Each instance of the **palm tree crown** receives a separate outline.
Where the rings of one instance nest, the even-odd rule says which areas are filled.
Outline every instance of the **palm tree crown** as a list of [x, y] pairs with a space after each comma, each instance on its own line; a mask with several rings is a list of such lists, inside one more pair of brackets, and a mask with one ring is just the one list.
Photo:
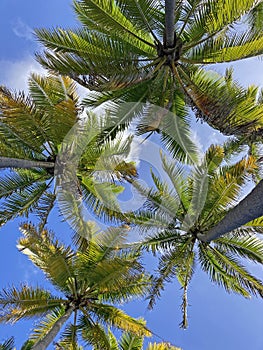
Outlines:
[[165, 282], [170, 281], [172, 277], [176, 277], [183, 289], [183, 319], [182, 326], [187, 328], [187, 291], [189, 283], [193, 275], [196, 263], [199, 262], [201, 267], [209, 276], [212, 281], [222, 286], [229, 292], [233, 291], [249, 298], [250, 294], [263, 296], [263, 283], [247, 271], [242, 262], [243, 258], [258, 263], [263, 263], [263, 241], [256, 235], [263, 232], [262, 220], [258, 219], [217, 239], [209, 244], [203, 242], [198, 239], [199, 234], [205, 235], [207, 231], [223, 218], [230, 209], [236, 204], [242, 188], [247, 182], [250, 175], [254, 173], [257, 167], [255, 158], [250, 156], [232, 164], [223, 163], [226, 159], [223, 147], [219, 146], [211, 146], [207, 151], [201, 163], [190, 170], [186, 169], [177, 162], [169, 161], [163, 156], [163, 168], [168, 177], [171, 186], [152, 173], [152, 178], [156, 188], [150, 189], [144, 188], [134, 182], [135, 187], [148, 198], [143, 208], [131, 215], [131, 221], [140, 227], [143, 232], [153, 231], [136, 246], [159, 254], [159, 275], [156, 279], [149, 297], [150, 301], [149, 306], [152, 307], [156, 298], [164, 287]]
[[[115, 141], [104, 139], [103, 130], [107, 128], [108, 118], [99, 118], [93, 114], [86, 115], [80, 105], [75, 83], [69, 78], [54, 75], [43, 77], [33, 74], [29, 80], [29, 95], [27, 96], [23, 93], [12, 93], [4, 87], [0, 89], [0, 168], [4, 169], [4, 173], [0, 183], [0, 196], [3, 200], [0, 212], [0, 225], [18, 216], [27, 216], [31, 213], [38, 215], [43, 227], [56, 200], [58, 189], [55, 185], [60, 169], [62, 173], [66, 171], [66, 165], [75, 164], [73, 171], [75, 176], [71, 185], [71, 189], [76, 198], [83, 198], [92, 210], [99, 216], [111, 216], [114, 210], [120, 213], [115, 197], [123, 188], [112, 183], [112, 177], [121, 178], [123, 173], [127, 177], [136, 177], [136, 170], [134, 164], [125, 162], [125, 158], [129, 152], [131, 137], [121, 142], [121, 136], [117, 137]], [[84, 145], [78, 159], [73, 163], [70, 158], [73, 147], [66, 141], [77, 142], [79, 135], [74, 134], [74, 140], [70, 140], [65, 137], [77, 131], [83, 135], [81, 139], [89, 140]], [[107, 188], [108, 201], [112, 204], [110, 209], [102, 200], [102, 187]], [[112, 176], [97, 181], [92, 175], [102, 173], [106, 171]], [[63, 153], [68, 155], [62, 168], [59, 163], [58, 155]]]
[[18, 288], [12, 287], [2, 290], [0, 299], [1, 311], [0, 322], [16, 322], [24, 318], [32, 318], [39, 317], [41, 321], [32, 334], [32, 340], [36, 341], [32, 349], [45, 349], [58, 333], [64, 322], [68, 323], [61, 335], [61, 341], [68, 345], [76, 345], [79, 337], [87, 344], [100, 344], [101, 348], [108, 349], [104, 344], [104, 335], [102, 325], [107, 324], [140, 335], [150, 335], [150, 333], [142, 322], [129, 316], [119, 309], [111, 304], [126, 301], [132, 298], [144, 295], [148, 291], [150, 281], [137, 260], [138, 254], [123, 254], [115, 249], [115, 245], [123, 240], [123, 230], [117, 229], [110, 229], [106, 232], [97, 233], [88, 243], [83, 237], [76, 240], [76, 250], [62, 244], [57, 241], [51, 232], [46, 231], [38, 232], [33, 225], [26, 224], [21, 228], [25, 236], [19, 240], [19, 249], [30, 258], [33, 263], [44, 272], [47, 278], [59, 292], [56, 296], [47, 290], [39, 287], [31, 287], [24, 284]]
[[0, 89], [0, 121], [1, 167], [11, 169], [6, 171], [1, 179], [1, 198], [6, 198], [1, 207], [0, 218], [1, 224], [19, 215], [27, 215], [34, 209], [44, 220], [53, 206], [55, 195], [54, 191], [50, 190], [54, 174], [54, 166], [59, 147], [65, 136], [77, 121], [79, 109], [75, 83], [67, 77], [50, 76], [46, 78], [33, 74], [29, 80], [29, 97], [22, 93], [12, 93], [4, 87]]
[[[178, 114], [186, 96], [186, 102], [197, 110], [198, 116], [207, 120], [216, 127], [220, 126], [219, 117], [224, 118], [220, 130], [230, 132], [224, 128], [227, 118], [234, 122], [238, 102], [236, 97], [244, 97], [245, 91], [230, 88], [230, 83], [223, 85], [222, 77], [211, 77], [207, 70], [202, 69], [201, 65], [233, 61], [263, 54], [263, 43], [262, 28], [258, 25], [262, 11], [262, 1], [248, 0], [235, 0], [231, 2], [224, 0], [204, 0], [181, 1], [169, 0], [164, 1], [154, 0], [82, 0], [74, 2], [74, 9], [83, 27], [76, 30], [52, 30], [40, 29], [36, 31], [38, 37], [48, 50], [37, 58], [48, 69], [68, 75], [95, 93], [90, 95], [84, 102], [90, 105], [96, 105], [109, 100], [113, 100], [149, 102], [168, 109]], [[248, 117], [245, 122], [251, 121]]]

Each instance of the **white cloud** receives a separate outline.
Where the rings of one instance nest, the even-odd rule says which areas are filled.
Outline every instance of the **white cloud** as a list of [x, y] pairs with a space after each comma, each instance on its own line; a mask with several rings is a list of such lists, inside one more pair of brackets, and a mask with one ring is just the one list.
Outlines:
[[197, 130], [191, 129], [191, 133], [190, 134], [191, 140], [195, 145], [197, 149], [197, 151], [200, 157], [201, 158], [203, 154], [204, 149], [205, 151], [205, 146], [202, 141], [200, 137], [196, 131]]
[[21, 38], [23, 38], [30, 41], [35, 41], [34, 38], [33, 33], [33, 29], [31, 28], [19, 18], [12, 23], [12, 29], [15, 35]]
[[34, 72], [36, 73], [43, 74], [45, 71], [35, 60], [33, 56], [29, 55], [18, 61], [0, 60], [0, 65], [1, 69], [0, 74], [0, 85], [4, 85], [13, 90], [22, 90], [27, 91], [27, 83], [30, 73]]

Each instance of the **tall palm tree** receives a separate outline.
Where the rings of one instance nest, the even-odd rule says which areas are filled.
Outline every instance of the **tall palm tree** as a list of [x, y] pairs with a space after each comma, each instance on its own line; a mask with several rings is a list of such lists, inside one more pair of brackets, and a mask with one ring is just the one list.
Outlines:
[[[105, 232], [93, 232], [93, 238], [88, 241], [80, 237], [75, 241], [76, 245], [75, 249], [64, 245], [55, 239], [54, 235], [46, 230], [40, 232], [33, 226], [29, 224], [23, 224], [22, 229], [24, 237], [19, 240], [19, 248], [37, 267], [41, 269], [58, 293], [54, 294], [46, 289], [38, 287], [33, 287], [23, 284], [17, 288], [13, 286], [1, 291], [0, 300], [1, 310], [0, 322], [15, 322], [25, 318], [40, 318], [40, 322], [31, 335], [31, 339], [35, 342], [32, 349], [45, 350], [60, 331], [61, 341], [68, 344], [77, 344], [79, 336], [85, 344], [95, 343], [103, 344], [104, 334], [101, 330], [101, 325], [113, 326], [126, 331], [130, 331], [138, 335], [150, 335], [150, 332], [142, 322], [131, 317], [112, 304], [120, 303], [145, 294], [149, 288], [150, 280], [143, 270], [142, 266], [138, 261], [138, 254], [124, 254], [116, 250], [116, 246], [122, 242], [124, 238], [123, 229], [112, 228]], [[66, 324], [65, 328], [61, 332], [61, 327]]]
[[[236, 113], [241, 102], [249, 92], [231, 85], [227, 74], [225, 84], [221, 76], [212, 75], [200, 66], [224, 62], [230, 62], [263, 54], [262, 28], [259, 24], [262, 12], [262, 1], [250, 0], [235, 0], [231, 2], [224, 0], [194, 0], [188, 1], [162, 0], [80, 0], [74, 2], [74, 9], [82, 27], [75, 30], [53, 29], [40, 29], [35, 32], [39, 40], [48, 49], [42, 54], [37, 56], [41, 64], [48, 69], [68, 75], [84, 86], [93, 91], [85, 101], [88, 105], [97, 105], [109, 100], [140, 102], [149, 102], [168, 109], [180, 115], [180, 109], [185, 102], [196, 110], [197, 115], [221, 130], [234, 134], [237, 127], [246, 126], [248, 122], [257, 122], [257, 118], [236, 121]], [[236, 127], [230, 130], [231, 122]], [[262, 126], [262, 118], [258, 126]]]
[[[113, 205], [110, 209], [100, 200], [99, 191], [101, 185], [108, 188], [107, 195], [109, 200], [115, 205], [114, 209], [118, 210], [115, 197], [122, 189], [107, 178], [96, 182], [92, 176], [106, 170], [113, 176], [121, 177], [123, 172], [127, 176], [136, 176], [136, 169], [132, 163], [126, 163], [125, 159], [130, 149], [130, 137], [122, 142], [120, 137], [115, 140], [104, 140], [103, 132], [107, 125], [107, 118], [99, 120], [97, 116], [91, 114], [86, 116], [81, 108], [75, 84], [70, 78], [52, 75], [45, 77], [32, 74], [29, 80], [29, 95], [27, 96], [23, 93], [13, 93], [5, 88], [0, 88], [0, 167], [3, 172], [0, 183], [0, 196], [2, 200], [0, 214], [0, 225], [18, 216], [27, 216], [33, 212], [39, 216], [43, 225], [44, 225], [50, 212], [54, 205], [58, 188], [54, 186], [60, 173], [64, 171], [66, 165], [75, 164], [75, 169], [71, 169], [75, 175], [74, 181], [71, 185], [72, 192], [76, 191], [76, 196], [84, 198], [91, 208], [99, 215], [107, 214], [111, 216]], [[82, 139], [86, 142], [74, 164], [71, 158], [75, 156], [72, 144], [66, 144], [65, 138], [70, 131], [82, 133]], [[68, 156], [65, 160], [61, 158], [66, 152]], [[75, 139], [80, 137], [75, 134]], [[61, 164], [62, 159], [65, 164]]]
[[244, 265], [244, 259], [256, 263], [263, 263], [263, 241], [257, 235], [263, 233], [262, 221], [251, 222], [245, 226], [236, 229], [210, 243], [204, 243], [199, 238], [200, 234], [204, 235], [224, 217], [236, 203], [244, 186], [257, 168], [256, 158], [249, 156], [233, 163], [226, 162], [227, 157], [222, 146], [211, 146], [207, 151], [201, 163], [191, 169], [183, 167], [177, 162], [162, 158], [163, 166], [168, 183], [163, 181], [152, 173], [152, 179], [156, 188], [149, 189], [141, 186], [137, 182], [133, 183], [141, 193], [148, 197], [142, 209], [132, 214], [129, 221], [138, 225], [146, 237], [134, 247], [146, 249], [159, 257], [158, 273], [149, 296], [149, 307], [153, 306], [165, 284], [175, 276], [183, 289], [183, 301], [182, 305], [183, 315], [182, 327], [187, 328], [187, 291], [194, 272], [196, 263], [199, 262], [201, 269], [207, 273], [213, 282], [223, 287], [229, 292], [234, 292], [246, 297], [253, 295], [263, 296], [263, 283], [251, 274]]

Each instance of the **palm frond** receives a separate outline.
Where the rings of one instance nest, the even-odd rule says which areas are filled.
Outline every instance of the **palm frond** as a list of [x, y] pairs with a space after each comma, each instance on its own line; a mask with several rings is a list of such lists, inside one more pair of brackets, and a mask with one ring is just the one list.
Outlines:
[[[45, 143], [49, 141], [49, 137], [47, 136], [47, 132], [45, 122], [42, 123], [41, 119], [42, 115], [37, 111], [32, 101], [29, 96], [25, 97], [24, 93], [12, 94], [10, 91], [1, 89], [0, 94], [1, 122], [5, 124], [17, 135], [23, 140], [23, 142], [35, 149], [40, 153], [43, 147], [47, 152], [51, 152], [46, 146], [45, 148]], [[34, 135], [34, 139], [32, 141], [32, 135]]]
[[191, 74], [182, 65], [178, 69], [186, 93], [192, 102], [193, 109], [196, 113], [196, 117], [204, 120], [210, 125], [226, 135], [247, 135], [256, 129], [261, 127], [262, 122], [261, 113], [262, 105], [258, 103], [257, 99], [252, 88], [245, 89], [241, 87], [233, 81], [231, 71], [226, 71], [225, 78], [214, 72], [200, 69]]
[[145, 237], [140, 243], [140, 248], [150, 250], [154, 254], [159, 251], [160, 252], [163, 250], [168, 251], [173, 248], [175, 242], [183, 241], [182, 240], [181, 236], [179, 231], [178, 233], [175, 229], [171, 230], [168, 230], [168, 229], [155, 233], [157, 234], [152, 234]]
[[80, 329], [81, 333], [83, 339], [87, 345], [92, 345], [94, 350], [101, 350], [99, 349], [111, 350], [111, 346], [109, 340], [109, 339], [103, 327], [98, 323], [96, 323], [84, 316], [80, 316], [78, 324], [78, 328]]
[[183, 349], [174, 346], [169, 343], [150, 343], [147, 348], [147, 350], [181, 350]]
[[138, 1], [132, 0], [131, 2], [127, 0], [119, 0], [118, 2], [120, 7], [122, 11], [125, 16], [131, 19], [131, 20], [136, 26], [138, 28], [144, 32], [150, 32], [155, 42], [158, 42], [158, 38], [155, 33], [156, 31], [160, 30], [158, 21], [163, 15], [161, 11], [162, 10], [162, 6], [160, 2], [155, 0]]
[[214, 244], [219, 247], [221, 251], [225, 251], [239, 256], [240, 258], [244, 258], [258, 263], [262, 263], [263, 257], [263, 244], [262, 240], [255, 235], [246, 237], [246, 236], [242, 237], [232, 234], [233, 235], [220, 237]]
[[258, 217], [260, 218], [254, 219], [254, 220], [249, 222], [246, 224], [244, 225], [246, 226], [260, 229], [262, 227], [263, 221], [263, 217]]
[[253, 31], [259, 32], [262, 31], [262, 25], [261, 27], [263, 12], [263, 5], [261, 1], [259, 1], [253, 9], [247, 13], [246, 18], [245, 16], [246, 21], [251, 29]]
[[230, 32], [227, 37], [227, 33], [220, 38], [212, 38], [201, 44], [196, 46], [188, 52], [187, 59], [194, 63], [206, 64], [218, 62], [220, 63], [225, 62], [230, 62], [255, 56], [262, 55], [263, 51], [263, 42], [262, 37], [260, 33], [251, 33], [245, 32], [241, 34], [239, 33], [231, 34]]
[[209, 273], [211, 279], [216, 283], [223, 286], [228, 292], [234, 292], [242, 295], [247, 298], [251, 296], [251, 294], [258, 295], [262, 295], [263, 287], [262, 282], [247, 272], [245, 268], [231, 255], [216, 248], [207, 247], [205, 250], [202, 243], [199, 246], [199, 256], [201, 265], [204, 270]]
[[64, 304], [65, 300], [54, 296], [47, 291], [40, 288], [34, 288], [23, 285], [22, 284], [20, 288], [11, 287], [7, 289], [3, 289], [1, 292], [0, 297], [1, 312], [0, 313], [0, 322], [14, 323], [18, 321], [23, 318], [33, 318], [45, 315], [48, 311], [54, 309]]
[[109, 302], [119, 303], [128, 302], [136, 298], [140, 298], [146, 296], [150, 289], [151, 284], [153, 280], [145, 273], [137, 274], [136, 276], [132, 276], [127, 274], [127, 278], [117, 278], [115, 285], [112, 283], [102, 283], [105, 284], [101, 286], [101, 298], [99, 299]]
[[[43, 147], [35, 145], [30, 141], [26, 141], [21, 134], [2, 121], [0, 121], [0, 138], [1, 152], [1, 156], [17, 158], [36, 160], [43, 160], [47, 158], [42, 154], [43, 150]], [[13, 144], [17, 144], [14, 149]]]
[[[74, 318], [74, 324], [72, 323], [67, 324], [64, 329], [61, 333], [60, 340], [58, 344], [61, 348], [61, 349], [76, 350], [80, 350], [83, 348], [78, 346], [78, 336], [80, 332], [79, 325], [76, 324], [77, 320], [77, 317], [76, 312], [78, 311], [75, 311]], [[60, 350], [60, 347], [59, 349], [56, 350]]]
[[64, 292], [72, 294], [76, 293], [75, 286], [75, 276], [73, 268], [74, 251], [69, 247], [67, 247], [55, 240], [53, 234], [44, 229], [41, 233], [31, 224], [24, 224], [21, 228], [24, 237], [19, 239], [18, 247], [24, 254], [28, 256], [31, 261], [42, 270], [53, 283]]
[[209, 38], [218, 35], [218, 36], [234, 23], [242, 18], [242, 16], [252, 10], [255, 6], [257, 2], [253, 0], [246, 1], [242, 0], [235, 0], [231, 2], [223, 0], [218, 2], [211, 1], [207, 1], [204, 3], [199, 2], [198, 7], [195, 7], [195, 11], [193, 14], [193, 18], [185, 30], [187, 34], [187, 38], [191, 40], [188, 46], [196, 45], [199, 42], [204, 42]]
[[180, 207], [183, 212], [186, 213], [188, 209], [190, 202], [190, 200], [188, 190], [188, 185], [186, 179], [185, 168], [179, 163], [175, 161], [168, 160], [164, 157], [163, 156], [162, 161], [163, 168], [169, 177], [177, 194], [178, 198], [180, 201]]
[[[165, 117], [163, 126], [161, 128], [162, 131], [161, 138], [166, 147], [174, 157], [180, 161], [191, 164], [195, 164], [198, 160], [198, 150], [195, 143], [192, 140], [191, 133], [189, 128], [189, 124], [187, 123], [186, 119], [176, 115], [176, 107], [172, 109], [172, 113], [170, 113]], [[174, 106], [177, 102], [177, 99], [174, 99]]]
[[[240, 194], [241, 186], [245, 184], [249, 173], [251, 174], [255, 168], [255, 159], [251, 157], [247, 159], [243, 159], [239, 162], [232, 166], [226, 166], [221, 168], [221, 173], [210, 182], [208, 190], [208, 194], [205, 207], [203, 211], [202, 216], [201, 223], [208, 225], [213, 215], [213, 221], [221, 219], [225, 215], [224, 211], [229, 210], [229, 208], [237, 203], [238, 198]], [[222, 214], [219, 216], [220, 210]]]
[[45, 170], [35, 169], [30, 171], [26, 170], [17, 170], [7, 174], [1, 178], [1, 182], [0, 186], [1, 194], [0, 193], [1, 198], [5, 198], [11, 195], [16, 192], [21, 191], [22, 191], [28, 187], [28, 186], [32, 186], [35, 182], [39, 181], [41, 184], [41, 182], [45, 182], [49, 177], [49, 176]]
[[[178, 240], [176, 236], [173, 242], [171, 242], [168, 248], [162, 255], [159, 260], [158, 271], [158, 275], [155, 280], [152, 287], [151, 291], [147, 299], [149, 299], [149, 308], [152, 308], [156, 301], [156, 298], [160, 296], [161, 290], [163, 290], [165, 282], [170, 282], [173, 277], [177, 277], [180, 283], [182, 280], [182, 275], [184, 268], [187, 263], [187, 257], [192, 249], [192, 238], [185, 236], [180, 236]], [[184, 280], [183, 284], [186, 282]]]
[[115, 308], [114, 306], [103, 304], [96, 303], [92, 305], [92, 311], [97, 318], [102, 322], [106, 322], [111, 325], [117, 328], [134, 333], [141, 336], [143, 335], [147, 336], [151, 336], [151, 332], [149, 331], [141, 320], [137, 320], [129, 316], [125, 313], [119, 309]]
[[[119, 344], [120, 350], [130, 350], [128, 349], [135, 350], [141, 350], [143, 346], [143, 337], [139, 336], [137, 336], [134, 334], [129, 333], [125, 332], [126, 333], [123, 333], [119, 341]], [[118, 347], [117, 350], [119, 349]]]
[[120, 7], [113, 1], [108, 2], [104, 0], [93, 0], [88, 2], [84, 0], [85, 1], [75, 1], [74, 6], [77, 13], [81, 22], [86, 26], [91, 29], [95, 30], [99, 27], [101, 31], [107, 34], [112, 33], [131, 43], [133, 41], [137, 41], [137, 46], [141, 47], [147, 52], [149, 52], [149, 48], [154, 47], [153, 41], [151, 37], [146, 33], [140, 30], [136, 24], [134, 20], [134, 24], [122, 13]]
[[49, 189], [46, 183], [41, 182], [39, 183], [33, 183], [30, 187], [26, 187], [25, 189], [20, 192], [14, 192], [6, 199], [2, 205], [0, 212], [1, 224], [6, 223], [7, 221], [19, 216], [23, 216], [28, 217], [29, 214], [33, 212], [37, 213], [37, 209], [40, 208], [38, 204], [41, 198], [46, 192]]
[[[78, 113], [80, 110], [78, 104], [78, 99], [76, 85], [70, 78], [63, 76], [50, 75], [47, 77], [43, 77], [35, 74], [31, 74], [28, 84], [29, 84], [29, 91], [32, 99], [37, 110], [43, 111], [42, 123], [46, 125], [49, 138], [51, 139], [53, 143], [60, 144], [65, 136], [74, 125], [78, 119]], [[60, 125], [59, 132], [56, 126]]]
[[0, 350], [13, 350], [14, 348], [14, 337], [12, 337], [6, 340], [1, 344], [0, 345]]

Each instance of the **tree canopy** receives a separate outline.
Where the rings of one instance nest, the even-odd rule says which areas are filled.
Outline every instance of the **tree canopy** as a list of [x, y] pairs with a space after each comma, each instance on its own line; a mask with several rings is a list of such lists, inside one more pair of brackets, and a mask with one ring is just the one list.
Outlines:
[[[249, 267], [263, 264], [263, 210], [261, 200], [263, 195], [262, 164], [263, 94], [261, 89], [252, 85], [244, 88], [235, 80], [231, 66], [221, 73], [214, 71], [215, 64], [234, 62], [263, 55], [263, 0], [73, 0], [73, 8], [80, 25], [75, 29], [41, 28], [35, 30], [36, 38], [45, 48], [35, 58], [46, 70], [46, 75], [31, 74], [28, 83], [29, 92], [16, 91], [4, 86], [0, 86], [0, 225], [21, 217], [28, 219], [20, 227], [23, 235], [18, 242], [18, 248], [45, 275], [45, 287], [14, 283], [0, 291], [0, 323], [15, 323], [27, 318], [39, 320], [21, 349], [45, 350], [53, 343], [55, 350], [80, 350], [86, 348], [97, 350], [153, 350], [180, 350], [168, 341], [144, 343], [144, 337], [155, 335], [143, 319], [129, 316], [119, 305], [136, 298], [146, 298], [149, 308], [153, 307], [167, 283], [176, 278], [182, 289], [182, 328], [188, 327], [188, 289], [197, 268], [207, 273], [211, 282], [246, 298], [253, 296], [263, 298], [263, 282]], [[223, 145], [211, 144], [202, 154], [191, 131], [192, 119], [204, 122], [230, 138]], [[54, 207], [57, 220], [68, 222], [73, 232], [69, 244], [63, 244], [63, 231], [57, 239], [51, 229], [50, 212]], [[135, 190], [145, 200], [138, 210], [122, 210], [121, 201], [127, 194], [127, 189]], [[137, 150], [147, 149], [147, 156], [137, 163], [132, 157], [133, 141], [138, 135]], [[156, 272], [144, 265], [148, 252], [159, 260]], [[161, 174], [146, 165], [152, 155], [161, 166]], [[8, 350], [14, 347], [13, 336], [0, 344], [0, 349]], [[84, 87], [86, 94], [82, 99], [78, 92], [78, 86]], [[254, 189], [245, 196], [249, 184]], [[123, 332], [119, 338], [115, 333], [116, 329]], [[158, 148], [151, 148], [153, 139]]]

